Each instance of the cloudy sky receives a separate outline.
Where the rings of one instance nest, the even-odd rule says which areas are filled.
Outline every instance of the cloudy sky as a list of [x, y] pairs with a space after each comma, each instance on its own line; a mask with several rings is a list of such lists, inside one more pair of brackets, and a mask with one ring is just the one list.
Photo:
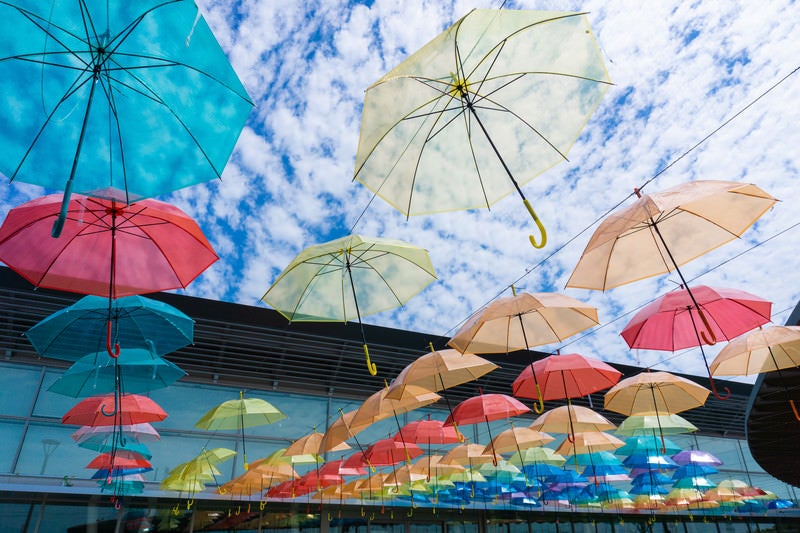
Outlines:
[[[613, 207], [630, 203], [632, 190], [647, 183], [646, 192], [655, 192], [689, 180], [710, 179], [754, 183], [781, 201], [741, 238], [686, 265], [682, 270], [691, 283], [743, 289], [773, 302], [773, 323], [783, 324], [800, 297], [795, 254], [800, 240], [796, 185], [800, 139], [800, 73], [800, 42], [796, 35], [797, 6], [789, 1], [739, 2], [506, 2], [505, 8], [586, 11], [613, 84], [564, 161], [523, 187], [548, 229], [549, 245], [538, 251], [526, 242], [534, 227], [517, 197], [508, 197], [487, 210], [451, 212], [408, 219], [352, 179], [365, 89], [472, 8], [497, 8], [500, 2], [382, 1], [363, 3], [337, 1], [275, 2], [264, 0], [199, 0], [198, 4], [256, 105], [221, 180], [185, 189], [162, 199], [173, 202], [196, 218], [222, 258], [184, 291], [191, 295], [261, 306], [260, 297], [301, 248], [353, 233], [404, 240], [429, 250], [439, 279], [399, 310], [365, 317], [367, 323], [450, 336], [471, 313], [500, 295], [510, 295], [510, 284], [529, 292], [558, 291], [597, 306], [602, 325], [559, 345], [541, 349], [576, 352], [606, 360], [703, 374], [699, 350], [679, 352], [633, 352], [618, 335], [635, 310], [676, 286], [677, 276], [660, 276], [604, 292], [565, 288], [566, 281], [599, 219]], [[5, 210], [43, 192], [35, 187], [4, 182], [1, 209]]]

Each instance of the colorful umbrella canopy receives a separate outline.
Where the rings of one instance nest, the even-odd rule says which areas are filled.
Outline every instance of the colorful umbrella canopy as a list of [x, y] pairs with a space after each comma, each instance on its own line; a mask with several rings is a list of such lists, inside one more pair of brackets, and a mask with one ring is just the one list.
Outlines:
[[240, 391], [240, 398], [235, 400], [228, 400], [211, 409], [195, 423], [195, 427], [212, 431], [225, 430], [238, 430], [241, 434], [243, 448], [242, 453], [245, 469], [249, 466], [247, 461], [244, 428], [270, 424], [286, 418], [284, 414], [267, 401], [259, 398], [243, 398], [243, 391]]
[[430, 418], [413, 421], [403, 426], [394, 437], [396, 441], [419, 444], [452, 444], [461, 442], [463, 438], [457, 431], [455, 427], [444, 425], [444, 421], [436, 420], [432, 420]]
[[712, 454], [708, 452], [700, 450], [684, 450], [672, 456], [672, 458], [678, 465], [689, 465], [687, 464], [718, 466], [723, 464], [721, 460]]
[[644, 413], [630, 416], [623, 420], [615, 432], [619, 435], [628, 436], [661, 434], [662, 435], [670, 435], [686, 433], [697, 431], [698, 428], [687, 420], [676, 414]]
[[556, 293], [518, 293], [514, 292], [514, 296], [497, 299], [471, 316], [448, 342], [448, 345], [463, 353], [469, 352], [480, 353], [506, 353], [518, 350], [526, 350], [532, 347], [558, 342], [598, 324], [599, 322], [596, 308], [568, 296]]
[[779, 326], [775, 325], [756, 330], [732, 340], [720, 350], [710, 365], [712, 375], [725, 376], [750, 375], [794, 367], [800, 365], [800, 326]]
[[458, 404], [445, 422], [445, 425], [452, 425], [456, 423], [460, 425], [473, 424], [514, 417], [529, 412], [529, 408], [511, 396], [496, 394], [482, 394], [467, 399]]
[[605, 218], [594, 232], [567, 283], [568, 287], [605, 290], [646, 278], [670, 272], [698, 257], [740, 236], [778, 201], [755, 185], [737, 182], [710, 180], [696, 180], [652, 194], [637, 193], [638, 198], [633, 204], [617, 211]]
[[105, 350], [84, 356], [70, 366], [47, 390], [51, 392], [74, 397], [84, 397], [114, 392], [118, 379], [123, 391], [130, 393], [142, 393], [166, 387], [186, 375], [184, 371], [172, 363], [155, 355], [147, 349], [131, 348], [122, 350], [118, 359], [110, 357]]
[[[141, 296], [129, 296], [110, 300], [104, 297], [88, 295], [69, 306], [49, 316], [32, 327], [25, 334], [40, 356], [75, 360], [89, 353], [104, 350], [108, 341], [127, 349], [134, 348], [151, 350], [158, 356], [167, 354], [191, 344], [193, 340], [194, 322], [190, 317], [169, 304]], [[111, 324], [111, 336], [108, 335], [109, 320]]]
[[355, 438], [356, 434], [370, 426], [372, 422], [367, 422], [356, 425], [352, 421], [358, 410], [354, 410], [344, 413], [340, 408], [340, 415], [327, 429], [323, 436], [319, 449], [320, 453], [332, 451], [340, 446], [351, 438]]
[[[286, 449], [285, 456], [316, 455], [320, 455], [325, 452], [319, 451], [325, 434], [316, 431], [315, 427], [313, 432], [296, 440]], [[351, 449], [347, 443], [343, 442], [333, 447], [328, 451], [341, 451]]]
[[440, 463], [445, 464], [456, 464], [466, 466], [478, 465], [495, 461], [495, 456], [490, 452], [485, 454], [485, 446], [480, 444], [472, 443], [465, 443], [454, 447], [441, 459]]
[[[87, 197], [75, 194], [69, 202], [66, 221], [60, 239], [50, 238], [50, 228], [59, 213], [61, 195], [50, 195], [35, 199], [10, 210], [0, 230], [0, 259], [34, 286], [113, 298], [186, 287], [218, 258], [196, 222], [177, 207], [155, 200], [142, 200], [129, 206], [121, 202]], [[106, 320], [111, 320], [111, 307]]]
[[[220, 177], [253, 104], [194, 2], [151, 2], [130, 4], [92, 0], [80, 4], [31, 4], [27, 2], [4, 2], [0, 7], [0, 26], [4, 35], [15, 36], [6, 43], [0, 69], [2, 93], [14, 98], [15, 106], [2, 112], [5, 127], [0, 137], [0, 150], [5, 154], [0, 171], [11, 179], [37, 184], [52, 190], [65, 190], [65, 204], [72, 190], [96, 197], [114, 198], [128, 203]], [[38, 86], [35, 97], [27, 88]]]
[[164, 420], [167, 416], [166, 412], [152, 400], [148, 397], [134, 394], [120, 394], [116, 402], [114, 395], [107, 395], [95, 396], [84, 399], [68, 411], [62, 418], [62, 424], [86, 426], [119, 426]]
[[423, 454], [423, 450], [416, 444], [410, 443], [399, 442], [391, 438], [378, 440], [368, 447], [364, 453], [364, 455], [372, 466], [391, 466], [404, 461], [411, 462], [411, 459], [415, 458]]
[[98, 469], [117, 469], [152, 468], [151, 463], [146, 459], [137, 453], [121, 450], [114, 453], [102, 453], [87, 464], [85, 468]]
[[385, 387], [364, 400], [350, 422], [355, 426], [368, 425], [384, 419], [399, 415], [436, 402], [441, 398], [438, 394], [422, 387], [411, 385], [404, 388], [402, 396], [398, 399], [388, 398], [389, 388]]
[[545, 232], [519, 187], [563, 160], [611, 83], [584, 13], [478, 9], [473, 10], [370, 86], [366, 92], [354, 178], [407, 216], [489, 206], [516, 190], [542, 231], [539, 247], [545, 245]]
[[688, 379], [666, 372], [660, 371], [654, 372], [646, 371], [620, 381], [606, 392], [604, 404], [605, 409], [626, 415], [630, 415], [654, 412], [665, 414], [678, 413], [704, 405], [710, 392], [710, 390]]
[[407, 385], [415, 385], [433, 391], [440, 391], [475, 380], [498, 368], [497, 365], [476, 355], [468, 353], [463, 354], [455, 350], [445, 349], [428, 353], [418, 358], [403, 369], [397, 376], [390, 386], [386, 396], [390, 399], [399, 399]]
[[[402, 241], [352, 235], [305, 248], [287, 266], [261, 298], [290, 321], [332, 321], [345, 322], [357, 319], [360, 325], [362, 317], [401, 306], [436, 279], [435, 271], [427, 251]], [[376, 375], [376, 369], [370, 361], [363, 326], [360, 326], [367, 364], [371, 374]]]
[[537, 431], [527, 427], [516, 427], [512, 426], [495, 436], [491, 443], [486, 446], [485, 452], [490, 454], [493, 449], [495, 453], [509, 453], [518, 452], [529, 448], [542, 446], [554, 440], [554, 437], [540, 431]]
[[526, 367], [515, 380], [512, 385], [513, 394], [518, 397], [548, 400], [574, 398], [588, 395], [610, 387], [617, 383], [621, 376], [621, 372], [604, 362], [597, 359], [572, 353], [574, 354], [551, 355], [537, 361]]
[[71, 438], [79, 445], [90, 442], [96, 442], [101, 443], [106, 441], [115, 433], [123, 436], [127, 439], [132, 439], [138, 442], [150, 442], [160, 440], [160, 435], [150, 423], [140, 423], [138, 424], [115, 426], [84, 426], [72, 433]]
[[573, 442], [566, 438], [556, 449], [556, 453], [567, 456], [572, 456], [580, 454], [591, 454], [602, 451], [613, 450], [621, 447], [626, 443], [616, 437], [608, 433], [600, 431], [590, 431], [586, 432], [575, 432]]
[[659, 436], [650, 434], [651, 435], [638, 435], [625, 438], [625, 445], [619, 448], [616, 453], [620, 455], [632, 455], [638, 453], [645, 453], [654, 452], [657, 450], [662, 450], [661, 453], [673, 454], [682, 451], [681, 447], [676, 444], [668, 438], [664, 438], [663, 443]]
[[598, 413], [586, 407], [574, 405], [564, 405], [547, 411], [538, 417], [529, 427], [532, 429], [549, 433], [558, 433], [572, 435], [583, 432], [611, 430], [617, 428], [614, 424]]
[[703, 344], [712, 344], [717, 341], [730, 340], [770, 321], [772, 303], [759, 297], [741, 290], [726, 288], [713, 288], [702, 284], [686, 289], [673, 290], [638, 311], [620, 334], [631, 348], [675, 351]]

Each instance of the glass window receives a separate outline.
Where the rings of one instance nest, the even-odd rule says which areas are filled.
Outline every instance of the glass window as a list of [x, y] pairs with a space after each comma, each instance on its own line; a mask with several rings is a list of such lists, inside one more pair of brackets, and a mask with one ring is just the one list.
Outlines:
[[3, 370], [0, 374], [0, 414], [14, 416], [29, 416], [39, 384], [42, 369], [34, 367], [26, 367], [3, 364]]
[[52, 369], [46, 369], [42, 384], [42, 388], [36, 400], [36, 405], [34, 411], [35, 416], [60, 418], [73, 406], [80, 402], [83, 398], [75, 398], [48, 391], [48, 389], [63, 373], [63, 371]]
[[19, 446], [23, 429], [23, 423], [9, 421], [7, 422], [0, 422], [0, 453], [0, 471], [8, 473], [11, 473], [13, 468], [13, 461]]
[[31, 423], [26, 433], [22, 449], [16, 469], [16, 473], [22, 475], [62, 477], [66, 476], [84, 479], [91, 477], [93, 471], [85, 468], [88, 463], [98, 454], [94, 451], [79, 447], [69, 436], [78, 428], [74, 426], [64, 426], [54, 423], [47, 424], [41, 423]]

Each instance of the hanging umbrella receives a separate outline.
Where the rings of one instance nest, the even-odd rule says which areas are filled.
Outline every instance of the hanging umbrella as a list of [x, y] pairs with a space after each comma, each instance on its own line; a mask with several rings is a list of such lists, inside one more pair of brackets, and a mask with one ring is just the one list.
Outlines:
[[[167, 416], [166, 412], [152, 400], [145, 396], [133, 394], [122, 394], [115, 400], [114, 395], [103, 395], [90, 397], [83, 400], [70, 409], [62, 418], [62, 424], [86, 426], [120, 426], [164, 420]], [[114, 410], [109, 413], [108, 406], [115, 406]]]
[[[780, 376], [781, 370], [798, 366], [800, 362], [800, 326], [770, 326], [765, 328], [756, 330], [732, 340], [718, 352], [716, 356], [709, 366], [711, 374], [717, 376], [742, 376], [776, 371]], [[796, 419], [800, 420], [800, 413], [797, 409], [794, 400], [789, 395], [788, 389], [784, 388], [785, 394]]]
[[[82, 3], [34, 4], [27, 2], [3, 2], [0, 6], [0, 29], [4, 35], [16, 36], [5, 41], [0, 69], [1, 91], [15, 102], [1, 114], [4, 127], [0, 137], [0, 148], [4, 154], [2, 172], [11, 179], [37, 184], [52, 190], [64, 190], [63, 224], [71, 191], [128, 203], [220, 177], [253, 104], [193, 1], [128, 3], [91, 1]], [[52, 233], [58, 237], [58, 225]]]
[[[320, 448], [324, 438], [324, 434], [317, 432], [315, 427], [313, 432], [293, 441], [284, 454], [286, 457], [309, 455], [320, 455], [324, 453]], [[332, 447], [329, 451], [342, 451], [350, 449], [350, 446], [345, 442]]]
[[423, 450], [416, 444], [407, 442], [405, 443], [396, 441], [392, 438], [377, 440], [365, 450], [364, 455], [370, 464], [377, 466], [391, 466], [406, 460], [409, 464], [411, 460], [423, 454]]
[[606, 392], [604, 404], [605, 409], [626, 415], [630, 415], [651, 412], [666, 414], [672, 414], [703, 406], [710, 392], [708, 389], [688, 379], [667, 372], [659, 371], [654, 372], [646, 371], [620, 381], [613, 387]]
[[[533, 347], [561, 341], [573, 335], [598, 324], [597, 309], [573, 298], [557, 293], [517, 293], [512, 285], [513, 296], [497, 299], [471, 316], [448, 342], [450, 346], [461, 352], [492, 353], [506, 353], [518, 350], [527, 350]], [[544, 412], [543, 401], [540, 394], [536, 396], [539, 401], [533, 410], [538, 414]]]
[[[726, 288], [713, 288], [702, 284], [691, 288], [671, 291], [641, 309], [622, 330], [621, 335], [631, 348], [675, 351], [703, 344], [710, 344], [711, 339], [718, 341], [733, 339], [770, 321], [772, 303], [759, 297], [741, 290]], [[698, 342], [697, 328], [707, 335]]]
[[[129, 296], [110, 300], [104, 297], [88, 295], [69, 306], [49, 316], [24, 333], [41, 357], [75, 360], [89, 353], [106, 349], [106, 342], [124, 347], [152, 350], [156, 355], [163, 356], [191, 344], [193, 340], [194, 322], [190, 317], [169, 304], [141, 296]], [[111, 310], [110, 316], [111, 336], [108, 335], [109, 317], [109, 306]]]
[[406, 215], [488, 207], [516, 190], [543, 234], [535, 246], [544, 247], [547, 235], [520, 187], [565, 158], [567, 153], [611, 83], [584, 13], [475, 9], [463, 17], [368, 88], [365, 97], [354, 178]]
[[143, 468], [152, 469], [152, 465], [148, 460], [136, 453], [123, 451], [118, 451], [115, 453], [103, 453], [97, 456], [85, 466], [85, 468], [96, 469], [126, 469]]
[[437, 278], [427, 250], [396, 240], [349, 235], [349, 236], [306, 248], [297, 255], [272, 284], [261, 299], [291, 321], [343, 321], [358, 320], [361, 331], [364, 351], [370, 373], [376, 376], [377, 370], [370, 360], [361, 317], [402, 306]]
[[[402, 396], [398, 399], [388, 398], [389, 387], [385, 387], [364, 400], [353, 417], [351, 423], [355, 426], [368, 425], [390, 417], [398, 418], [396, 416], [436, 402], [442, 397], [438, 394], [422, 387], [411, 385], [405, 388]], [[399, 420], [396, 426], [400, 429]]]
[[567, 399], [569, 405], [572, 398], [587, 396], [593, 393], [610, 387], [618, 382], [622, 373], [606, 363], [597, 359], [576, 354], [558, 354], [548, 356], [525, 367], [512, 384], [513, 395], [519, 397], [545, 400], [562, 399]]
[[114, 393], [118, 378], [124, 383], [124, 390], [129, 393], [142, 393], [166, 387], [186, 375], [184, 371], [172, 363], [155, 355], [148, 350], [135, 348], [121, 350], [119, 359], [110, 357], [105, 350], [84, 356], [70, 366], [47, 390], [59, 394], [75, 397], [85, 397], [100, 394]]
[[519, 452], [526, 449], [534, 447], [539, 447], [556, 440], [548, 434], [525, 427], [514, 427], [513, 424], [511, 428], [507, 429], [495, 436], [491, 444], [487, 446], [485, 451], [488, 453], [493, 449], [496, 453], [508, 453]]
[[557, 433], [571, 435], [582, 432], [611, 430], [617, 428], [614, 424], [598, 413], [588, 408], [575, 405], [566, 405], [549, 410], [538, 417], [529, 427], [535, 430], [550, 433]]
[[160, 440], [160, 435], [150, 423], [140, 423], [138, 424], [116, 426], [83, 426], [71, 434], [71, 437], [79, 446], [86, 443], [102, 443], [108, 441], [113, 432], [122, 436], [127, 440], [131, 439], [137, 442], [151, 442]]
[[[352, 421], [358, 410], [353, 410], [346, 413], [339, 409], [340, 415], [327, 429], [323, 436], [319, 449], [320, 453], [332, 451], [340, 446], [351, 438], [356, 439], [356, 434], [370, 426], [372, 422], [366, 422], [356, 425]], [[359, 444], [359, 449], [363, 450]]]
[[625, 439], [625, 445], [619, 448], [616, 453], [620, 455], [631, 455], [637, 453], [643, 453], [652, 452], [661, 449], [661, 453], [666, 453], [671, 455], [682, 450], [682, 448], [668, 438], [664, 438], [663, 444], [658, 435], [650, 435], [637, 435], [628, 437]]
[[608, 433], [600, 431], [589, 431], [587, 432], [577, 432], [574, 436], [574, 443], [566, 439], [555, 449], [556, 453], [566, 456], [574, 456], [584, 454], [592, 454], [603, 451], [614, 450], [623, 446], [625, 442]]
[[402, 427], [394, 437], [395, 441], [404, 441], [408, 443], [423, 444], [454, 444], [462, 441], [462, 439], [453, 426], [448, 426], [444, 425], [444, 421], [427, 418], [410, 422]]
[[646, 435], [655, 435], [657, 430], [662, 435], [671, 435], [687, 433], [697, 431], [698, 428], [690, 422], [677, 414], [642, 413], [637, 415], [630, 416], [623, 420], [615, 432], [619, 435], [627, 436]]
[[211, 431], [226, 430], [236, 430], [240, 432], [242, 440], [242, 454], [245, 470], [248, 466], [245, 443], [245, 428], [271, 424], [287, 417], [284, 414], [267, 401], [259, 398], [244, 398], [241, 390], [239, 399], [226, 401], [211, 409], [195, 423], [195, 427]]
[[[129, 205], [116, 201], [91, 198], [75, 194], [69, 202], [66, 222], [60, 239], [49, 239], [49, 227], [58, 215], [60, 195], [51, 195], [38, 198], [10, 210], [0, 230], [0, 259], [35, 286], [114, 298], [185, 287], [218, 258], [196, 222], [177, 207], [155, 200], [145, 200]], [[114, 306], [109, 306], [109, 321]]]
[[476, 355], [468, 353], [463, 354], [453, 349], [445, 349], [431, 352], [419, 357], [400, 372], [390, 386], [386, 396], [390, 399], [398, 399], [407, 385], [414, 385], [437, 392], [476, 380], [498, 368], [498, 365]]

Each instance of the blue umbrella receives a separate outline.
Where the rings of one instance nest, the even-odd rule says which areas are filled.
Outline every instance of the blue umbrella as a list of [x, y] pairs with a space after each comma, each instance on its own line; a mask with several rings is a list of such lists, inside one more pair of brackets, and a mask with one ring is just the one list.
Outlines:
[[640, 435], [628, 437], [625, 441], [625, 445], [615, 450], [616, 455], [627, 456], [637, 454], [652, 454], [660, 452], [669, 455], [676, 454], [683, 449], [665, 436], [663, 444], [666, 451], [662, 452], [662, 442], [660, 437], [656, 435]]
[[194, 323], [191, 318], [176, 308], [166, 303], [141, 296], [129, 296], [110, 300], [104, 297], [90, 295], [82, 298], [72, 305], [52, 314], [29, 329], [25, 334], [40, 356], [74, 361], [87, 354], [110, 348], [108, 344], [117, 344], [126, 349], [133, 348], [153, 350], [157, 355], [166, 355], [193, 342]]
[[[253, 105], [224, 53], [193, 1], [138, 0], [134, 2], [95, 0], [43, 2], [17, 1], [0, 2], [0, 34], [7, 36], [0, 49], [0, 92], [15, 103], [0, 109], [0, 154], [0, 171], [11, 179], [37, 184], [52, 190], [64, 190], [64, 208], [72, 191], [128, 203], [220, 177]], [[53, 228], [54, 237], [60, 233], [60, 223]], [[61, 225], [67, 213], [62, 211]]]
[[78, 360], [59, 378], [49, 387], [48, 391], [72, 397], [86, 397], [116, 392], [118, 390], [127, 393], [141, 393], [159, 389], [170, 385], [187, 373], [172, 363], [155, 355], [148, 350], [133, 348], [121, 350], [119, 358], [112, 358], [104, 351], [88, 355]]
[[782, 499], [770, 500], [772, 501], [767, 502], [767, 509], [785, 509], [790, 508], [795, 506], [794, 502], [790, 500]]
[[687, 477], [700, 477], [718, 473], [718, 469], [712, 466], [693, 464], [688, 464], [681, 467], [674, 471], [671, 479], [675, 480]]
[[[135, 441], [126, 439], [117, 433], [111, 442], [99, 442], [90, 440], [77, 445], [80, 447], [93, 450], [102, 453], [109, 453], [122, 451], [125, 452], [133, 452], [138, 454], [148, 460], [152, 459], [152, 455], [146, 446]], [[112, 443], [116, 439], [116, 446]]]
[[152, 468], [142, 467], [135, 468], [129, 468], [99, 469], [91, 476], [91, 479], [106, 479], [149, 472], [153, 470]]

